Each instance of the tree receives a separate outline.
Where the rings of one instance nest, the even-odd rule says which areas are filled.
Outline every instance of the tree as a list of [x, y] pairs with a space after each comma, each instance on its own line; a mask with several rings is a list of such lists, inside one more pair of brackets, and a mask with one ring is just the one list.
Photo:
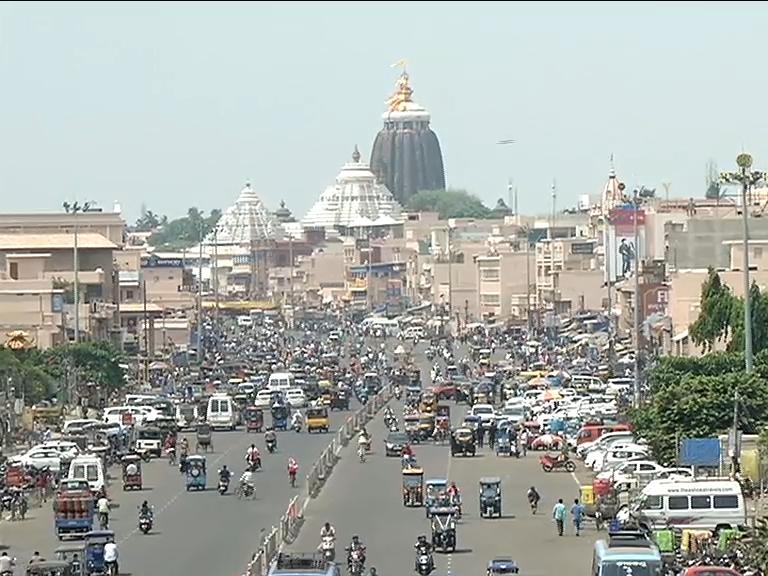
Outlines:
[[169, 221], [162, 225], [160, 229], [153, 233], [149, 239], [150, 245], [167, 250], [182, 250], [196, 245], [212, 231], [222, 216], [221, 210], [215, 209], [207, 216], [196, 207], [192, 207], [188, 211], [186, 216]]
[[123, 367], [126, 360], [118, 350], [108, 341], [95, 341], [91, 342], [72, 343], [59, 346], [43, 351], [41, 355], [41, 363], [47, 373], [61, 382], [65, 382], [70, 379], [73, 371], [77, 373], [78, 381], [81, 385], [95, 384], [98, 389], [107, 393], [118, 390], [125, 385], [125, 371]]
[[649, 372], [649, 383], [651, 387], [650, 401], [644, 406], [629, 411], [629, 417], [638, 435], [648, 441], [654, 455], [660, 462], [670, 464], [675, 462], [679, 441], [684, 439], [714, 437], [725, 432], [731, 427], [735, 395], [738, 394], [740, 431], [754, 435], [768, 423], [768, 355], [762, 353], [756, 357], [756, 372], [746, 375], [743, 371], [743, 355], [731, 353], [717, 353], [698, 358], [665, 357]]
[[702, 284], [700, 303], [700, 313], [697, 319], [689, 326], [689, 335], [694, 344], [703, 348], [705, 353], [713, 350], [716, 342], [728, 337], [735, 301], [733, 295], [727, 286], [723, 284], [719, 275], [713, 268], [709, 267], [707, 279]]
[[482, 203], [478, 197], [464, 190], [450, 190], [424, 191], [419, 192], [410, 198], [406, 207], [410, 211], [437, 212], [441, 219], [456, 218], [467, 218], [486, 219], [491, 217], [492, 211]]
[[156, 214], [151, 210], [147, 210], [146, 206], [142, 204], [140, 215], [133, 227], [133, 230], [137, 232], [152, 232], [167, 224], [168, 220], [167, 216], [160, 216]]

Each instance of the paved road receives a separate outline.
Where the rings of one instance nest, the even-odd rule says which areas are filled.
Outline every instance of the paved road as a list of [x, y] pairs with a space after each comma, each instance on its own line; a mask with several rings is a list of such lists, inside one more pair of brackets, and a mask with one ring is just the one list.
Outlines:
[[[556, 535], [550, 512], [559, 497], [570, 503], [578, 496], [578, 487], [572, 476], [566, 473], [544, 473], [539, 467], [537, 454], [518, 459], [499, 459], [486, 448], [474, 458], [451, 458], [447, 447], [428, 445], [416, 447], [416, 455], [428, 478], [448, 478], [457, 482], [463, 493], [465, 515], [457, 528], [458, 549], [456, 553], [436, 556], [436, 574], [481, 574], [490, 558], [507, 554], [517, 560], [526, 574], [553, 574], [588, 570], [591, 561], [592, 545], [597, 536], [592, 526], [579, 538], [574, 537], [572, 529], [562, 539]], [[353, 450], [347, 449], [325, 489], [306, 511], [307, 521], [298, 539], [289, 549], [297, 551], [310, 551], [318, 545], [320, 527], [328, 520], [336, 527], [339, 541], [339, 554], [355, 532], [368, 544], [368, 566], [375, 566], [382, 576], [413, 573], [414, 565], [413, 545], [418, 534], [429, 534], [430, 528], [423, 508], [404, 508], [401, 499], [401, 479], [399, 458], [384, 458], [381, 438], [385, 432], [380, 418], [368, 428], [377, 438], [374, 455], [364, 464], [357, 462]], [[503, 482], [503, 519], [480, 520], [478, 510], [478, 480], [484, 476], [499, 476]], [[534, 484], [543, 498], [539, 515], [532, 516], [527, 504], [526, 492]]]
[[[242, 431], [213, 433], [215, 452], [208, 455], [208, 491], [187, 493], [177, 467], [170, 467], [166, 461], [158, 460], [144, 466], [144, 491], [123, 493], [121, 483], [115, 479], [109, 492], [120, 506], [113, 513], [112, 526], [120, 543], [121, 569], [122, 574], [146, 575], [162, 570], [167, 576], [197, 574], [240, 574], [256, 547], [262, 532], [270, 529], [284, 512], [291, 497], [304, 491], [303, 475], [331, 441], [339, 426], [360, 407], [355, 403], [350, 412], [332, 413], [332, 430], [328, 434], [278, 433], [278, 454], [268, 455], [261, 434], [248, 434]], [[26, 562], [34, 551], [49, 555], [59, 544], [54, 534], [51, 508], [47, 503], [43, 508], [33, 510], [30, 518], [22, 522], [0, 522], [0, 540], [20, 562]], [[236, 472], [236, 478], [242, 473], [245, 451], [252, 442], [256, 443], [262, 454], [264, 469], [256, 475], [257, 499], [253, 501], [239, 501], [233, 496], [219, 496], [215, 489], [215, 472], [223, 463]], [[145, 498], [155, 507], [156, 531], [145, 536], [136, 532], [137, 508]], [[294, 490], [288, 483], [286, 465], [289, 456], [297, 457], [300, 467], [300, 483]], [[112, 473], [117, 476], [119, 470], [113, 469]]]

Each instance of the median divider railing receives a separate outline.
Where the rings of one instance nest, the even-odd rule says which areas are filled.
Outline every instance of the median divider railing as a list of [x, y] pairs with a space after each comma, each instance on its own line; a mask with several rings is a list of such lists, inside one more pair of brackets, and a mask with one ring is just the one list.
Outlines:
[[297, 495], [290, 500], [285, 513], [261, 540], [260, 547], [252, 556], [243, 576], [267, 576], [271, 561], [284, 545], [294, 542], [304, 522], [304, 512], [309, 502], [318, 496], [340, 458], [340, 453], [356, 435], [392, 398], [391, 386], [385, 386], [380, 393], [370, 399], [367, 404], [347, 419], [328, 446], [317, 460], [310, 468], [305, 480], [306, 491], [303, 496]]

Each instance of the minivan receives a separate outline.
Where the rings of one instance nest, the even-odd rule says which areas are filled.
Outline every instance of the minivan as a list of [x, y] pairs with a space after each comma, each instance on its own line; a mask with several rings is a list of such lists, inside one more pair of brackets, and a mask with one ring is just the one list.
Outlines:
[[737, 527], [747, 523], [747, 511], [740, 484], [732, 480], [679, 480], [654, 480], [648, 483], [631, 505], [631, 510], [638, 518], [640, 526], [651, 531], [657, 527], [698, 530], [717, 530]]
[[215, 394], [209, 398], [207, 406], [206, 417], [207, 422], [215, 429], [220, 428], [231, 430], [235, 430], [237, 420], [234, 403], [231, 397], [225, 394]]
[[80, 454], [71, 461], [67, 476], [67, 480], [86, 480], [93, 491], [100, 491], [106, 488], [106, 478], [101, 458], [93, 454]]
[[272, 391], [279, 391], [285, 393], [290, 388], [295, 387], [295, 377], [289, 372], [275, 372], [270, 375], [268, 381], [267, 388]]

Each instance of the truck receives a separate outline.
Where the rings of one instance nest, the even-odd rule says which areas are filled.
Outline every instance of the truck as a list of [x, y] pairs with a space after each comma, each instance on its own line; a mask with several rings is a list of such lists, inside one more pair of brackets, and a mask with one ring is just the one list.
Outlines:
[[95, 499], [87, 481], [83, 480], [63, 480], [53, 502], [54, 527], [58, 539], [62, 540], [66, 537], [77, 537], [93, 530]]

